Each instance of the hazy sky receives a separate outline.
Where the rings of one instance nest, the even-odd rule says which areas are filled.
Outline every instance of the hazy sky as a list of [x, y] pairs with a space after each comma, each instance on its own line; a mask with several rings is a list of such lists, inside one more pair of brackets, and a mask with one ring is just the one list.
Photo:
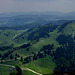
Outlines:
[[36, 12], [39, 11], [37, 12], [50, 11], [57, 11], [68, 12], [75, 11], [75, 0], [0, 0], [0, 13], [5, 12]]

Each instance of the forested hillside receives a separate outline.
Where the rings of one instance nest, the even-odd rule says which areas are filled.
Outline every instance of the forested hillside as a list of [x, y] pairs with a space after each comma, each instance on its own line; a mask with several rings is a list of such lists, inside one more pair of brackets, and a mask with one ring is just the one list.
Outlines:
[[[33, 28], [25, 30], [13, 30], [9, 29], [7, 30], [9, 34], [5, 33], [6, 29], [1, 29], [1, 36], [5, 36], [2, 38], [0, 36], [0, 38], [4, 40], [2, 42], [1, 40], [1, 45], [2, 43], [4, 44], [0, 46], [0, 63], [3, 64], [14, 65], [12, 66], [18, 65], [22, 70], [23, 71], [28, 68], [33, 70], [38, 73], [43, 74], [61, 75], [67, 74], [70, 75], [70, 74], [73, 75], [75, 74], [75, 25], [74, 21], [68, 22], [62, 25], [57, 25], [47, 24], [42, 26], [36, 27], [38, 28]], [[12, 75], [13, 73], [13, 72], [15, 73], [13, 74], [17, 74], [14, 72], [15, 71], [11, 72]], [[10, 42], [6, 42], [9, 40], [10, 40]], [[3, 43], [4, 41], [6, 43]], [[22, 72], [23, 74], [25, 73], [23, 72]], [[6, 38], [8, 39], [3, 39]], [[29, 71], [28, 73], [30, 73]], [[26, 72], [27, 74], [27, 71]]]

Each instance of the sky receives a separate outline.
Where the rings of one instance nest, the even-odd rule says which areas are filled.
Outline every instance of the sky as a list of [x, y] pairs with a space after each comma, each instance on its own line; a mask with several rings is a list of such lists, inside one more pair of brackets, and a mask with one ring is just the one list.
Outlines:
[[70, 12], [75, 11], [75, 0], [0, 0], [0, 13], [13, 12], [40, 12], [53, 11], [67, 12]]

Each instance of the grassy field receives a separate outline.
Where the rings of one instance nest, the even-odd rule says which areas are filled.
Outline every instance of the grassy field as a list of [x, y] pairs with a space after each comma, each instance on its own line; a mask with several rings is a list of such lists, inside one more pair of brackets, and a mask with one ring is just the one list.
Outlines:
[[16, 52], [17, 53], [21, 56], [25, 56], [33, 54], [32, 53], [33, 51], [33, 53], [37, 51], [37, 49], [32, 46], [28, 47], [29, 49], [28, 51], [27, 48], [25, 48], [19, 49], [12, 53], [14, 56]]
[[15, 61], [14, 59], [13, 61], [2, 62], [4, 63], [1, 64], [4, 64], [16, 66], [16, 65], [21, 66], [22, 65], [22, 61], [21, 63], [20, 60]]
[[[8, 67], [1, 65], [0, 66], [0, 75], [10, 75], [10, 71], [11, 73], [10, 69], [14, 69], [13, 68], [6, 66]], [[17, 65], [21, 67], [22, 66], [23, 66], [21, 62], [18, 60], [17, 61], [13, 61], [2, 63], [8, 65], [12, 65], [16, 66]], [[32, 72], [27, 70], [23, 70], [22, 74], [25, 75], [36, 75], [36, 74]]]
[[4, 43], [8, 43], [8, 41], [11, 41], [17, 33], [17, 31], [16, 30], [12, 30], [6, 29], [7, 30], [2, 30], [2, 32], [0, 32], [0, 40], [1, 44], [5, 45], [4, 44]]
[[0, 64], [0, 75], [9, 75], [10, 73], [10, 69], [14, 69], [10, 67], [2, 66]]
[[[50, 56], [46, 56], [48, 57], [41, 58], [35, 61], [33, 61], [27, 64], [22, 64], [22, 62], [18, 61], [20, 60], [14, 61], [4, 62], [3, 64], [11, 65], [16, 66], [17, 65], [24, 68], [28, 68], [33, 70], [39, 73], [46, 74], [52, 74], [54, 69], [56, 66], [57, 65], [53, 62], [53, 58]], [[29, 73], [32, 73], [28, 71], [24, 71], [25, 74], [25, 72], [30, 75]], [[34, 75], [36, 74], [31, 74]]]
[[53, 73], [53, 71], [56, 66], [56, 65], [53, 61], [51, 56], [46, 56], [48, 57], [37, 59], [39, 60], [34, 61], [24, 65], [23, 64], [23, 68], [24, 66], [29, 68], [39, 73], [45, 74], [49, 74]]
[[36, 75], [36, 74], [27, 70], [24, 70], [23, 73], [23, 75]]
[[[10, 70], [14, 68], [3, 66], [0, 65], [0, 75], [10, 75], [11, 71]], [[25, 75], [36, 75], [36, 74], [27, 70], [23, 70], [22, 74]]]
[[4, 45], [6, 46], [12, 44], [12, 42], [15, 46], [20, 44], [23, 43], [21, 44], [25, 43], [23, 41], [19, 43], [13, 41], [13, 39], [19, 35], [23, 32], [28, 31], [26, 30], [14, 30], [10, 29], [6, 29], [4, 30], [0, 30], [0, 44], [1, 46]]
[[65, 30], [63, 30], [66, 35], [73, 35], [74, 38], [75, 32], [75, 24], [73, 23], [69, 24], [63, 29]]

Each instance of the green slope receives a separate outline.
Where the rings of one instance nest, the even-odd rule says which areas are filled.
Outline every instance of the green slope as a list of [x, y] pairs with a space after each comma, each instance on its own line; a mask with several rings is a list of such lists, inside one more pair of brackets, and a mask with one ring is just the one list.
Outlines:
[[53, 73], [53, 71], [56, 66], [57, 65], [53, 62], [53, 58], [50, 56], [46, 56], [48, 57], [41, 58], [35, 61], [29, 63], [25, 65], [27, 67], [39, 73], [45, 74], [49, 74]]
[[0, 75], [10, 75], [10, 73], [11, 71], [9, 70], [13, 69], [13, 68], [5, 66], [0, 65]]
[[65, 27], [63, 31], [64, 31], [64, 34], [69, 35], [73, 35], [74, 37], [75, 33], [75, 23], [71, 23], [69, 24]]
[[[59, 32], [58, 32], [60, 27], [62, 26], [58, 26], [55, 30], [52, 31], [54, 32], [48, 32], [48, 35], [51, 35], [49, 37], [45, 36], [46, 37], [40, 37], [38, 41], [35, 40], [37, 39], [29, 40], [26, 38], [33, 32], [37, 31], [37, 29], [36, 28], [28, 32], [21, 31], [21, 34], [20, 34], [13, 39], [13, 38], [17, 33], [19, 31], [9, 30], [4, 30], [2, 33], [2, 30], [0, 30], [1, 35], [0, 38], [3, 37], [1, 40], [1, 42], [6, 41], [8, 41], [15, 44], [17, 46], [19, 46], [25, 43], [30, 42], [32, 46], [28, 47], [29, 49], [27, 52], [27, 48], [18, 49], [11, 54], [13, 55], [14, 57], [17, 52], [19, 55], [24, 57], [25, 56], [32, 55], [30, 54], [37, 52], [38, 50], [39, 52], [41, 48], [46, 45], [50, 44], [54, 44], [54, 49], [56, 50], [57, 47], [62, 46], [60, 45], [59, 44], [56, 40], [56, 37], [57, 39], [58, 35], [63, 34], [68, 35], [72, 35], [74, 38], [75, 34], [75, 23], [70, 23], [66, 25], [64, 26], [66, 27], [62, 28], [63, 29]], [[27, 64], [23, 65], [22, 64], [22, 63], [18, 61], [14, 62], [15, 61], [7, 62], [4, 64], [9, 64], [16, 65], [16, 63], [23, 67], [27, 67], [37, 72], [44, 74], [49, 74], [53, 73], [53, 71], [56, 66], [55, 62], [54, 62], [52, 57], [50, 56], [46, 56], [48, 57], [41, 58], [35, 61], [33, 61]], [[11, 31], [10, 35], [8, 36], [7, 37], [4, 33], [9, 33]], [[36, 35], [36, 32], [33, 37], [33, 39]], [[27, 71], [25, 73], [31, 74]], [[11, 44], [9, 43], [7, 42], [7, 44]], [[17, 39], [18, 42], [16, 42]], [[24, 35], [24, 39], [23, 37]], [[9, 59], [8, 57], [7, 59]]]
[[7, 46], [5, 45], [9, 45], [13, 43], [13, 44], [17, 45], [17, 42], [14, 42], [13, 39], [14, 39], [23, 32], [27, 31], [25, 30], [17, 30], [7, 29], [1, 30], [0, 28], [0, 43], [1, 47], [3, 45]]

